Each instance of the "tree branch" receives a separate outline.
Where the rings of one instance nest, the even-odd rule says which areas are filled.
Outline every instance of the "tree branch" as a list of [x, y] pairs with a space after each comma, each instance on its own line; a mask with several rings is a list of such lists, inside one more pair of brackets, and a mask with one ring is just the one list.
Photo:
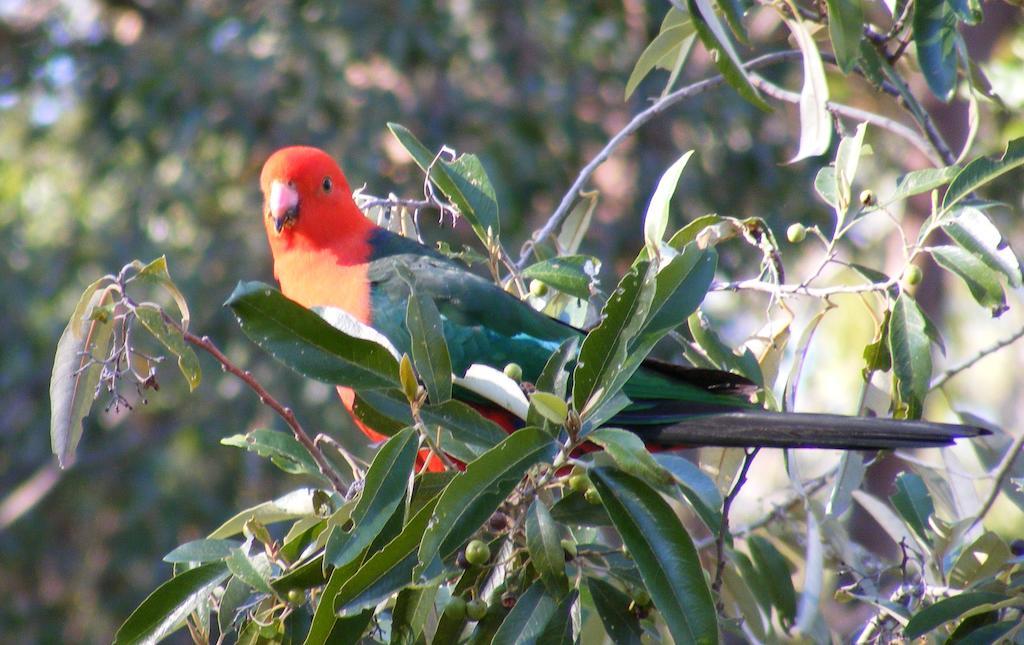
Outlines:
[[984, 358], [1015, 342], [1024, 336], [1024, 326], [1010, 336], [997, 342], [974, 355], [960, 364], [948, 369], [933, 381], [930, 387], [933, 390], [941, 387], [948, 381], [955, 376], [971, 367]]
[[718, 597], [717, 603], [720, 614], [723, 610], [720, 592], [723, 582], [723, 576], [726, 560], [724, 550], [725, 538], [729, 533], [729, 512], [732, 504], [746, 481], [748, 471], [760, 449], [756, 447], [746, 451], [743, 463], [732, 489], [723, 501], [721, 526], [715, 542], [716, 550], [716, 566], [715, 577], [711, 587], [712, 593]]

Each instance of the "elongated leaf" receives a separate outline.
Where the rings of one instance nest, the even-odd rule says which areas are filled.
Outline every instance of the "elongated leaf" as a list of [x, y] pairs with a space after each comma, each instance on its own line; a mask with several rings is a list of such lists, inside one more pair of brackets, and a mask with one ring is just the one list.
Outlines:
[[187, 331], [190, 320], [190, 312], [185, 298], [170, 276], [165, 255], [161, 256], [140, 269], [137, 273], [128, 280], [128, 284], [139, 282], [161, 287], [171, 295], [175, 302], [181, 315], [181, 327]]
[[240, 548], [235, 548], [225, 561], [232, 574], [258, 592], [272, 594], [273, 590], [269, 583], [269, 562], [265, 568], [260, 567]]
[[926, 486], [920, 476], [909, 472], [903, 472], [895, 479], [896, 491], [890, 498], [891, 503], [910, 528], [926, 543], [930, 543], [931, 539], [926, 530], [930, 518], [934, 511], [934, 506]]
[[808, 157], [821, 155], [828, 151], [831, 141], [833, 125], [831, 116], [826, 108], [830, 96], [821, 57], [816, 44], [805, 23], [797, 18], [784, 20], [802, 53], [804, 79], [800, 97], [799, 108], [801, 129], [798, 151], [788, 163], [793, 163]]
[[603, 507], [599, 505], [592, 504], [586, 500], [583, 494], [573, 493], [564, 496], [549, 509], [553, 519], [557, 522], [571, 526], [611, 526], [611, 521]]
[[694, 545], [678, 518], [665, 501], [643, 481], [625, 473], [605, 468], [591, 469], [592, 481], [600, 494], [601, 499], [624, 543], [629, 549], [655, 605], [663, 617], [676, 643], [718, 643], [717, 617], [712, 597]]
[[530, 395], [531, 410], [536, 410], [544, 420], [559, 427], [565, 423], [568, 415], [568, 407], [564, 399], [548, 392], [536, 391]]
[[342, 585], [333, 600], [334, 611], [350, 615], [374, 606], [386, 597], [408, 585], [412, 582], [414, 568], [417, 562], [416, 553], [440, 498], [439, 495], [427, 503], [411, 518], [398, 535], [364, 563]]
[[304, 488], [299, 489], [273, 500], [256, 505], [237, 514], [223, 524], [208, 536], [212, 539], [218, 539], [230, 537], [242, 531], [246, 521], [253, 518], [263, 524], [269, 524], [282, 521], [316, 515], [316, 510], [314, 504], [316, 497], [323, 492], [314, 489]]
[[879, 524], [897, 546], [902, 542], [914, 545], [917, 541], [914, 535], [906, 525], [889, 506], [879, 499], [862, 490], [854, 490], [852, 495], [855, 501]]
[[231, 574], [224, 562], [214, 562], [186, 571], [159, 586], [128, 618], [114, 636], [114, 644], [156, 643], [183, 625], [186, 617], [206, 601], [213, 589], [221, 584]]
[[[677, 23], [667, 29], [663, 27], [661, 31], [640, 55], [627, 81], [625, 89], [625, 98], [629, 99], [641, 82], [657, 67], [670, 69], [669, 60], [673, 61], [677, 60], [683, 51], [688, 50], [695, 31], [691, 21], [686, 17], [683, 22]], [[670, 12], [674, 11], [684, 15], [673, 7]]]
[[410, 284], [411, 293], [407, 305], [406, 323], [410, 335], [413, 360], [432, 404], [440, 404], [452, 398], [452, 365], [446, 341], [443, 333], [441, 316], [433, 300], [416, 290], [414, 285]]
[[469, 536], [473, 534], [505, 499], [531, 466], [543, 460], [552, 459], [554, 444], [548, 434], [536, 428], [523, 428], [510, 435], [499, 444], [477, 459], [468, 464], [465, 471], [457, 475], [441, 494], [430, 526], [424, 534], [419, 549], [416, 577], [429, 579], [439, 573], [439, 558], [445, 558], [457, 549]]
[[267, 429], [257, 429], [244, 434], [239, 434], [224, 438], [219, 442], [223, 445], [235, 446], [268, 458], [283, 471], [293, 474], [306, 474], [322, 478], [319, 468], [308, 452], [291, 434]]
[[51, 412], [50, 425], [51, 448], [62, 468], [70, 464], [82, 435], [84, 418], [88, 415], [94, 400], [103, 365], [97, 363], [89, 364], [93, 357], [102, 360], [109, 351], [113, 333], [113, 325], [110, 321], [94, 320], [92, 314], [96, 307], [101, 306], [109, 296], [108, 290], [98, 291], [101, 281], [96, 281], [86, 290], [76, 307], [75, 312], [63, 332], [57, 345], [49, 387]]
[[929, 250], [936, 263], [961, 278], [978, 304], [991, 310], [993, 317], [1001, 315], [1008, 308], [1006, 303], [1005, 294], [998, 277], [997, 273], [976, 256], [962, 248], [946, 245], [938, 247], [934, 247]]
[[1002, 571], [1004, 566], [1014, 555], [1004, 540], [997, 534], [990, 532], [985, 532], [962, 550], [951, 570], [949, 576], [950, 583], [960, 588], [971, 586], [986, 579], [997, 575]]
[[668, 470], [674, 478], [684, 496], [710, 531], [716, 535], [721, 531], [721, 511], [723, 503], [722, 495], [714, 481], [695, 464], [683, 457], [673, 453], [658, 453], [652, 456], [660, 465]]
[[905, 638], [912, 639], [920, 637], [943, 624], [958, 618], [968, 611], [984, 605], [997, 603], [1007, 599], [1006, 594], [978, 591], [980, 592], [963, 592], [951, 597], [943, 599], [923, 609], [913, 616], [904, 629]]
[[179, 546], [164, 556], [163, 561], [170, 563], [186, 563], [190, 562], [203, 563], [222, 560], [231, 555], [233, 549], [239, 547], [241, 543], [233, 540], [201, 539], [188, 542]]
[[814, 188], [818, 195], [828, 204], [835, 209], [840, 201], [837, 193], [836, 176], [836, 169], [832, 166], [827, 166], [820, 169], [816, 175], [814, 182]]
[[683, 323], [697, 308], [710, 288], [717, 265], [717, 252], [712, 248], [702, 249], [692, 242], [683, 247], [680, 253], [658, 271], [656, 278], [656, 287], [646, 322], [640, 336], [649, 340], [653, 334], [659, 338], [669, 331]]
[[898, 399], [901, 407], [900, 416], [911, 419], [920, 418], [923, 410], [923, 402], [928, 391], [932, 372], [931, 343], [926, 332], [926, 322], [923, 314], [915, 301], [905, 293], [901, 293], [894, 304], [890, 321], [888, 336]]
[[957, 18], [947, 0], [915, 0], [912, 22], [913, 30], [913, 38], [916, 46], [920, 67], [930, 89], [935, 96], [946, 103], [953, 97], [957, 74], [956, 38]]
[[538, 280], [547, 285], [577, 298], [588, 299], [591, 294], [591, 287], [600, 269], [601, 262], [592, 256], [582, 255], [567, 255], [554, 258], [533, 264], [525, 269], [521, 274], [523, 278]]
[[981, 210], [970, 206], [964, 206], [953, 210], [949, 217], [944, 219], [942, 225], [946, 233], [960, 246], [974, 255], [991, 268], [1006, 276], [1011, 286], [1020, 287], [1022, 283], [1021, 267], [1016, 255], [991, 221]]
[[943, 199], [942, 209], [947, 210], [972, 193], [998, 177], [1024, 164], [1024, 138], [1019, 138], [1009, 142], [1003, 156], [997, 160], [984, 157], [977, 158], [966, 165], [953, 179]]
[[628, 355], [630, 343], [643, 326], [655, 292], [655, 277], [649, 270], [649, 262], [640, 262], [624, 275], [618, 286], [605, 305], [602, 312], [603, 320], [583, 341], [573, 378], [573, 407], [584, 416], [588, 412], [597, 408], [600, 402], [616, 393], [608, 390], [608, 384], [619, 375]]
[[863, 480], [866, 469], [862, 452], [847, 451], [842, 454], [838, 467], [838, 472], [832, 487], [825, 510], [826, 514], [832, 518], [839, 518], [850, 507], [853, 491], [859, 488]]
[[343, 566], [357, 557], [378, 535], [404, 498], [409, 484], [409, 478], [414, 467], [418, 444], [414, 428], [407, 428], [392, 437], [379, 449], [366, 473], [360, 497], [351, 514], [353, 528], [351, 532], [342, 531], [340, 527], [335, 527], [325, 546], [325, 566], [330, 565], [337, 567]]
[[888, 203], [894, 203], [915, 195], [931, 191], [950, 182], [961, 172], [957, 166], [948, 166], [943, 168], [928, 168], [911, 172], [901, 176], [897, 181], [895, 193], [889, 198]]
[[670, 212], [669, 207], [679, 181], [682, 172], [694, 151], [690, 150], [686, 152], [675, 161], [662, 175], [648, 205], [644, 220], [644, 238], [649, 257], [654, 258], [660, 257], [661, 253], [660, 246], [663, 240]]
[[[579, 342], [578, 338], [572, 338], [563, 342], [558, 349], [548, 360], [540, 376], [535, 383], [537, 390], [551, 393], [558, 397], [565, 398], [567, 391], [569, 375], [568, 366], [571, 360], [575, 358]], [[532, 403], [526, 419], [528, 425], [548, 428], [552, 426]]]
[[550, 594], [560, 598], [567, 590], [568, 582], [565, 570], [565, 555], [561, 545], [558, 529], [546, 505], [538, 497], [528, 510], [526, 521], [526, 537], [527, 549], [534, 567], [540, 575], [543, 583]]
[[398, 362], [390, 351], [378, 342], [379, 335], [370, 328], [355, 326], [347, 333], [331, 325], [323, 318], [283, 296], [279, 291], [259, 282], [240, 282], [226, 303], [235, 313], [243, 330], [250, 339], [281, 362], [303, 375], [332, 384], [339, 384], [358, 389], [398, 387]]
[[826, 0], [829, 34], [838, 66], [844, 74], [849, 74], [855, 66], [860, 56], [860, 42], [862, 35], [862, 25], [864, 18], [860, 0]]
[[866, 130], [866, 124], [861, 122], [852, 136], [843, 137], [837, 149], [835, 164], [836, 197], [837, 201], [834, 206], [837, 218], [835, 232], [837, 236], [855, 209], [852, 199], [852, 187], [857, 171], [863, 148], [864, 137]]
[[431, 611], [434, 607], [435, 598], [439, 587], [433, 586], [419, 588], [405, 588], [398, 594], [392, 614], [392, 642], [399, 643], [415, 643], [423, 632], [423, 628]]
[[791, 624], [796, 617], [797, 605], [796, 593], [792, 583], [788, 562], [767, 539], [755, 535], [748, 538], [748, 545], [754, 566], [765, 580], [770, 581], [768, 588], [772, 598], [772, 603], [783, 619], [785, 624]]
[[586, 582], [598, 614], [604, 626], [606, 633], [615, 645], [640, 645], [643, 631], [637, 618], [629, 609], [631, 601], [630, 597], [606, 581], [598, 578], [587, 577]]
[[824, 548], [820, 529], [814, 512], [808, 512], [807, 517], [807, 526], [804, 574], [804, 578], [793, 628], [800, 634], [812, 634], [819, 630], [826, 629], [820, 607], [824, 577]]
[[492, 645], [501, 645], [536, 644], [540, 642], [540, 637], [557, 609], [558, 600], [550, 594], [540, 582], [535, 582], [517, 601], [514, 607], [507, 615], [491, 641]]
[[695, 341], [704, 351], [714, 364], [721, 369], [738, 373], [759, 384], [763, 384], [763, 376], [756, 358], [750, 350], [746, 349], [742, 355], [737, 355], [729, 346], [725, 344], [699, 311], [691, 315], [688, 321], [689, 330]]
[[636, 434], [622, 429], [602, 427], [588, 434], [587, 439], [603, 447], [608, 455], [614, 460], [620, 470], [639, 478], [656, 487], [662, 488], [674, 482], [672, 474], [661, 465], [648, 451], [644, 443]]
[[137, 318], [150, 333], [166, 348], [178, 358], [178, 366], [189, 385], [190, 390], [194, 390], [200, 382], [201, 372], [198, 358], [192, 348], [185, 341], [181, 332], [167, 324], [159, 310], [141, 304], [136, 310]]
[[748, 77], [723, 25], [712, 7], [710, 0], [686, 0], [696, 32], [708, 51], [713, 53], [716, 65], [725, 79], [743, 98], [764, 111], [771, 111], [770, 107], [763, 99]]

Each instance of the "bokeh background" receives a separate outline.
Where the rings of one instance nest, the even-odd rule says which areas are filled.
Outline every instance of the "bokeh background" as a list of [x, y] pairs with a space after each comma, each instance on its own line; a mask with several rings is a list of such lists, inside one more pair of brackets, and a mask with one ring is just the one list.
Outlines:
[[[657, 0], [492, 2], [405, 0], [386, 2], [171, 0], [0, 0], [0, 349], [0, 631], [9, 642], [103, 642], [170, 570], [159, 557], [184, 541], [203, 536], [236, 510], [292, 489], [296, 484], [263, 460], [217, 444], [225, 436], [278, 422], [238, 383], [205, 360], [203, 385], [191, 395], [171, 364], [161, 369], [161, 389], [131, 413], [104, 412], [102, 399], [88, 421], [77, 464], [62, 473], [49, 453], [48, 379], [56, 341], [84, 286], [131, 260], [167, 255], [171, 271], [192, 306], [192, 323], [296, 408], [305, 425], [359, 445], [330, 389], [280, 370], [250, 346], [221, 304], [239, 279], [273, 279], [261, 224], [257, 178], [262, 159], [282, 144], [316, 144], [339, 156], [352, 184], [378, 195], [418, 196], [423, 179], [385, 128], [388, 121], [402, 122], [430, 147], [445, 145], [479, 154], [497, 190], [505, 244], [511, 252], [551, 213], [580, 168], [664, 85], [666, 74], [654, 73], [627, 102], [622, 95], [630, 70], [656, 30], [669, 4]], [[641, 245], [640, 218], [662, 170], [687, 148], [698, 150], [682, 181], [673, 215], [675, 227], [705, 212], [765, 218], [780, 236], [792, 221], [829, 226], [830, 212], [811, 190], [812, 178], [828, 157], [785, 166], [796, 149], [798, 123], [792, 105], [763, 115], [725, 87], [684, 102], [628, 140], [592, 179], [602, 198], [583, 250], [603, 258], [606, 289]], [[1008, 138], [1024, 135], [1024, 24], [1018, 7], [994, 1], [985, 5], [985, 23], [966, 32], [968, 44], [1006, 103], [1006, 111], [985, 105], [976, 152], [997, 152]], [[1011, 312], [994, 322], [947, 278], [928, 267], [919, 298], [943, 329], [950, 349], [947, 366], [1020, 327], [1021, 298], [1011, 294]], [[817, 371], [802, 394], [805, 407], [850, 411], [856, 404], [859, 351], [873, 330], [855, 317], [829, 320], [812, 352]], [[1019, 350], [1011, 348], [950, 386], [957, 403], [1011, 429], [1020, 410]], [[900, 173], [927, 165], [901, 141], [870, 131], [874, 156], [865, 165], [863, 184], [885, 194]], [[764, 298], [727, 293], [708, 300], [731, 341], [739, 342], [763, 323]], [[849, 253], [882, 270], [900, 265], [890, 226], [868, 226]], [[1009, 202], [996, 221], [1019, 250], [1024, 247], [1019, 180], [999, 182], [986, 196]], [[949, 106], [927, 103], [954, 149], [967, 137], [966, 104], [960, 97]], [[834, 83], [834, 98], [897, 117], [901, 112], [854, 80]], [[785, 34], [769, 14], [750, 17], [759, 52], [786, 48]], [[738, 246], [725, 248], [722, 277], [749, 277], [757, 272], [757, 254]], [[800, 87], [799, 63], [764, 71], [790, 89]], [[698, 50], [680, 82], [712, 74], [706, 55]], [[798, 277], [810, 248], [783, 246], [788, 269]], [[426, 214], [427, 237], [470, 241], [466, 226], [437, 231]], [[912, 203], [903, 220], [911, 232], [927, 203]]]

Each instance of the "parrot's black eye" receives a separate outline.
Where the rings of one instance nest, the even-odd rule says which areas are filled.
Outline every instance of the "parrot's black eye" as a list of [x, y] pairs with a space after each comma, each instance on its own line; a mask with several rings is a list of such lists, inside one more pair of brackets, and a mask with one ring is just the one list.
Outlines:
[[333, 186], [331, 178], [328, 176], [322, 180], [322, 186], [323, 190], [327, 193], [331, 192]]

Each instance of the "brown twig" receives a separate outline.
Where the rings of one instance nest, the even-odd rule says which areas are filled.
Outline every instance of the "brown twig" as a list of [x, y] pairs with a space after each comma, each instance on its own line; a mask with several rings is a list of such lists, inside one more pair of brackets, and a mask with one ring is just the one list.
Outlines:
[[[267, 391], [249, 372], [238, 367], [206, 336], [200, 337], [186, 330], [181, 330], [185, 341], [205, 351], [221, 364], [224, 369], [240, 379], [259, 396], [261, 402], [276, 412], [287, 424], [295, 437], [315, 461], [321, 473], [331, 484], [336, 491], [343, 496], [347, 495], [348, 488], [326, 459], [321, 450], [299, 424], [291, 408], [284, 406]], [[180, 329], [176, 322], [165, 314], [165, 320]]]
[[979, 524], [991, 509], [999, 495], [1005, 481], [1013, 467], [1016, 460], [1024, 446], [1024, 431], [1014, 439], [995, 472], [993, 486], [981, 509], [976, 513], [968, 530]]
[[932, 390], [940, 388], [948, 381], [955, 376], [971, 367], [984, 358], [998, 351], [1024, 337], [1024, 326], [1011, 335], [978, 352], [978, 353], [961, 363], [953, 367], [948, 369], [933, 381], [930, 387]]
[[715, 577], [711, 587], [712, 593], [718, 597], [717, 603], [720, 614], [724, 608], [720, 596], [726, 560], [724, 550], [726, 537], [729, 533], [729, 512], [732, 504], [746, 481], [748, 471], [760, 449], [755, 447], [746, 451], [743, 463], [731, 490], [723, 501], [721, 525], [715, 542], [716, 550], [716, 564]]

